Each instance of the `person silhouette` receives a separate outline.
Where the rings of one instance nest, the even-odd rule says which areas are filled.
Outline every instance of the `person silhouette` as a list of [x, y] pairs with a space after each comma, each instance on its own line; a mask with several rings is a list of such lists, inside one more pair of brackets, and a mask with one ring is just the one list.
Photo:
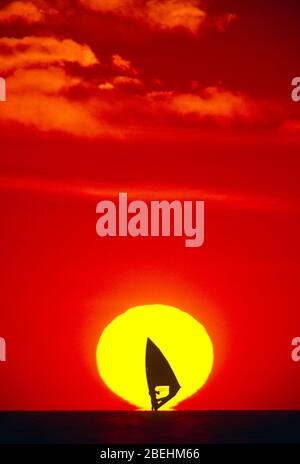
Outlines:
[[151, 401], [152, 411], [157, 411], [158, 409], [158, 404], [157, 396], [159, 393], [159, 391], [155, 389], [153, 390], [155, 391], [151, 392], [149, 390], [149, 394], [151, 398]]
[[151, 398], [152, 411], [156, 411], [162, 406], [175, 396], [178, 391], [178, 389], [173, 387], [174, 386], [169, 386], [169, 391], [168, 395], [162, 398], [157, 398], [157, 396], [161, 393], [157, 390], [155, 388], [153, 392], [149, 392], [149, 394]]

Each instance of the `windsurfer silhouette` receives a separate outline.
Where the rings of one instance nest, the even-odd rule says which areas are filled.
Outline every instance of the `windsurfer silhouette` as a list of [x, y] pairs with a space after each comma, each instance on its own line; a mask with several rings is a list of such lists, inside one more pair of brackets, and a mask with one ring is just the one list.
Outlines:
[[153, 391], [155, 392], [150, 392], [149, 390], [149, 394], [151, 398], [152, 411], [156, 411], [158, 410], [158, 406], [157, 402], [158, 404], [157, 396], [159, 393], [159, 391], [155, 390]]
[[[146, 348], [146, 372], [149, 391], [149, 395], [151, 399], [151, 403], [152, 411], [156, 411], [175, 396], [178, 392], [180, 388], [178, 381], [172, 369], [167, 360], [158, 347], [148, 338]], [[166, 387], [168, 388], [168, 394], [163, 397], [158, 397]]]

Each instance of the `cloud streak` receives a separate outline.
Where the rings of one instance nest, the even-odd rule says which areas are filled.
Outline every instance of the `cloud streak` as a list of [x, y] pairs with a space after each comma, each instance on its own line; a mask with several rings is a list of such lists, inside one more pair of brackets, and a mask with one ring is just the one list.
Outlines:
[[224, 119], [231, 120], [239, 117], [244, 118], [251, 115], [251, 105], [247, 97], [240, 93], [226, 90], [216, 87], [209, 87], [204, 89], [201, 93], [185, 93], [163, 92], [154, 92], [147, 95], [152, 103], [156, 104], [167, 111], [175, 112], [180, 115], [193, 115], [200, 119], [207, 118], [219, 120]]
[[13, 1], [3, 7], [0, 11], [0, 23], [13, 23], [19, 21], [24, 22], [28, 24], [33, 24], [43, 22], [45, 18], [44, 12], [40, 9], [32, 2]]
[[175, 29], [180, 27], [186, 29], [192, 33], [197, 33], [201, 25], [203, 25], [207, 17], [207, 13], [202, 9], [197, 6], [197, 2], [190, 0], [169, 0], [162, 2], [159, 0], [150, 0], [147, 4], [146, 8], [148, 21], [150, 25], [159, 27], [168, 30]]
[[57, 63], [76, 63], [84, 67], [92, 66], [99, 63], [97, 58], [89, 46], [84, 44], [80, 44], [71, 39], [58, 39], [54, 37], [43, 37], [30, 36], [22, 38], [14, 38], [8, 37], [0, 38], [0, 71], [9, 71], [18, 68], [27, 68], [42, 65], [49, 65]]
[[292, 202], [284, 201], [276, 197], [271, 196], [250, 194], [243, 192], [220, 192], [207, 189], [203, 190], [188, 187], [169, 185], [165, 185], [163, 190], [158, 186], [115, 186], [110, 185], [108, 186], [84, 182], [78, 183], [70, 181], [64, 181], [48, 180], [41, 178], [4, 176], [0, 176], [0, 189], [4, 190], [36, 192], [53, 195], [57, 195], [76, 196], [99, 199], [116, 197], [120, 191], [128, 192], [128, 197], [134, 199], [141, 198], [147, 201], [157, 198], [170, 200], [177, 199], [181, 200], [188, 199], [200, 199], [206, 201], [215, 206], [221, 205], [230, 209], [254, 211], [275, 212], [299, 211], [299, 205]]
[[138, 74], [138, 72], [136, 69], [129, 60], [124, 59], [124, 58], [117, 54], [112, 55], [112, 69], [126, 73], [134, 76]]
[[145, 24], [152, 28], [166, 30], [183, 29], [195, 35], [203, 26], [208, 26], [213, 27], [218, 30], [223, 30], [230, 24], [233, 17], [230, 13], [215, 17], [210, 17], [206, 9], [201, 6], [199, 1], [195, 0], [150, 0], [146, 1], [140, 0], [80, 0], [81, 4], [88, 9], [105, 14], [109, 13], [118, 16], [127, 17]]

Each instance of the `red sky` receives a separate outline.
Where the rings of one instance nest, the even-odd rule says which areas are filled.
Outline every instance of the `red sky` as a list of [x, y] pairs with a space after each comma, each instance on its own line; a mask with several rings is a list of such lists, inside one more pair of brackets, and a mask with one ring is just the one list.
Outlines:
[[[215, 347], [215, 366], [209, 381], [199, 393], [179, 406], [184, 409], [256, 409], [299, 408], [299, 364], [291, 362], [291, 341], [300, 331], [298, 279], [300, 256], [299, 236], [300, 106], [290, 101], [291, 79], [299, 74], [300, 33], [298, 23], [299, 6], [296, 1], [237, 2], [208, 0], [203, 4], [189, 0], [165, 1], [88, 0], [37, 2], [2, 2], [0, 12], [0, 75], [7, 78], [8, 101], [0, 104], [1, 153], [0, 160], [1, 253], [0, 288], [2, 299], [0, 313], [0, 336], [7, 338], [8, 362], [0, 365], [1, 384], [0, 409], [125, 409], [131, 407], [108, 391], [98, 376], [94, 354], [100, 333], [112, 318], [135, 304], [159, 303], [177, 306], [195, 316], [208, 330]], [[101, 239], [95, 234], [96, 202], [118, 195], [121, 190], [138, 199], [205, 199], [205, 245], [198, 249], [185, 249], [182, 239], [151, 238]]]

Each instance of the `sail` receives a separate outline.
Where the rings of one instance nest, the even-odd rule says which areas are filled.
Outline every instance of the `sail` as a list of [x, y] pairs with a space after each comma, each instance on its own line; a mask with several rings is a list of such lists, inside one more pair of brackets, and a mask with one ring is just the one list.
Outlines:
[[[156, 410], [158, 409], [177, 394], [180, 388], [178, 381], [170, 365], [158, 347], [148, 338], [146, 348], [146, 372], [150, 398], [151, 396], [152, 409]], [[167, 391], [167, 395], [162, 397], [157, 395], [159, 395], [165, 391]]]

